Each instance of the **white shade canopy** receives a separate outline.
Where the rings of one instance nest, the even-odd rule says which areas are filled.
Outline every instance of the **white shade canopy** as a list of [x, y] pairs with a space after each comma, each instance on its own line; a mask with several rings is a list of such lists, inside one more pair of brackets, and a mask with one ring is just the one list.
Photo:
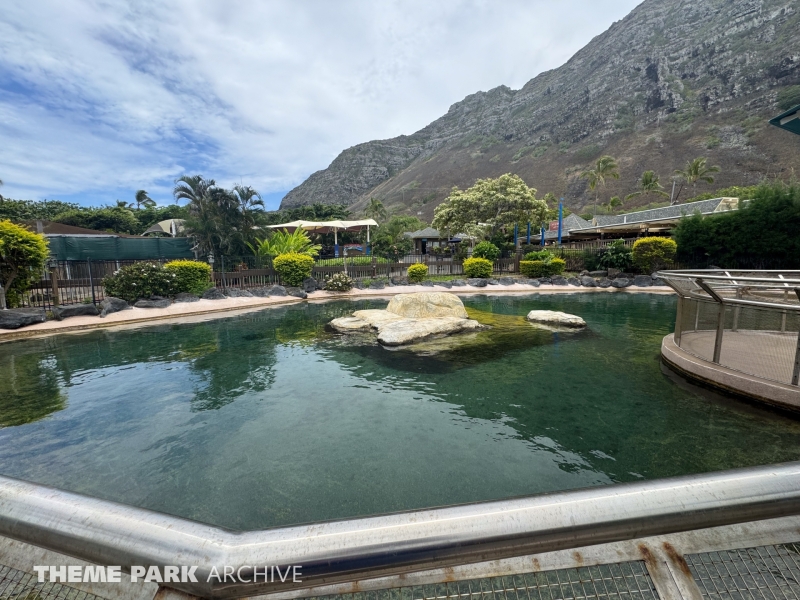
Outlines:
[[343, 231], [359, 231], [373, 227], [377, 227], [378, 223], [372, 219], [366, 219], [364, 220], [340, 220], [319, 222], [300, 220], [294, 221], [287, 223], [269, 226], [270, 229], [285, 230], [292, 232], [298, 228], [315, 233], [327, 233]]

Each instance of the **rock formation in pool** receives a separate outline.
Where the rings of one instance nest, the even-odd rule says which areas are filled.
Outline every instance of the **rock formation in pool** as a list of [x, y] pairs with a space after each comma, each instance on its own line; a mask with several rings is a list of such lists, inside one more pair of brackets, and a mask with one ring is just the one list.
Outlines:
[[554, 327], [577, 328], [581, 328], [586, 327], [586, 323], [582, 317], [558, 311], [544, 310], [532, 310], [527, 314], [527, 319], [535, 323]]
[[340, 333], [356, 333], [377, 330], [379, 343], [388, 346], [397, 346], [409, 344], [428, 338], [484, 329], [487, 327], [469, 318], [462, 302], [456, 295], [444, 292], [422, 292], [395, 295], [385, 310], [356, 310], [351, 317], [336, 318], [330, 322], [331, 327]]

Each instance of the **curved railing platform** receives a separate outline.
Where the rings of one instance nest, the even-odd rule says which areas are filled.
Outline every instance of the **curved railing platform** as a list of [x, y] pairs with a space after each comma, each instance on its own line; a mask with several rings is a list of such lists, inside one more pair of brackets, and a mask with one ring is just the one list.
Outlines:
[[[240, 533], [0, 476], [0, 535], [101, 565], [141, 566], [197, 565], [197, 582], [164, 584], [195, 595], [212, 598], [234, 598], [294, 588], [335, 583], [550, 551], [800, 514], [800, 462], [546, 494], [523, 498], [252, 532]], [[240, 569], [239, 577], [252, 579], [253, 565], [261, 569], [266, 565], [301, 566], [302, 582], [222, 582], [208, 578], [214, 568], [221, 574], [226, 566]]]

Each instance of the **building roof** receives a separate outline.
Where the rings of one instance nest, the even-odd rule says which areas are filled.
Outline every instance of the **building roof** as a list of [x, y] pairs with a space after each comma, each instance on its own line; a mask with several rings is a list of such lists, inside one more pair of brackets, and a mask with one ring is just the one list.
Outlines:
[[43, 220], [29, 220], [21, 223], [32, 231], [48, 236], [58, 235], [63, 236], [93, 236], [116, 237], [139, 237], [119, 233], [96, 230], [74, 226]]
[[800, 135], [800, 105], [798, 105], [777, 116], [769, 121], [770, 124], [796, 134]]
[[412, 232], [408, 232], [404, 233], [404, 237], [412, 239], [431, 238], [440, 238], [441, 236], [439, 231], [431, 227], [428, 227], [423, 229]]

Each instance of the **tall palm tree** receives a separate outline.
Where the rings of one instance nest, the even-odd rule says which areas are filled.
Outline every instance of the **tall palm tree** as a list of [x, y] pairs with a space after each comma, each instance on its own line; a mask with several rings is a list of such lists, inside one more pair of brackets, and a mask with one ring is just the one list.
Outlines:
[[241, 214], [242, 239], [247, 244], [252, 240], [255, 223], [255, 213], [259, 207], [263, 210], [265, 205], [259, 192], [250, 186], [238, 185], [234, 185], [232, 192], [238, 204], [238, 209]]
[[589, 188], [596, 193], [594, 209], [596, 213], [599, 192], [597, 190], [599, 185], [605, 186], [605, 182], [607, 178], [620, 179], [619, 168], [615, 158], [609, 155], [604, 155], [597, 160], [593, 168], [585, 171], [581, 173], [580, 177], [588, 180]]
[[177, 201], [182, 200], [186, 200], [191, 204], [201, 201], [216, 184], [213, 179], [206, 180], [201, 175], [187, 176], [185, 175], [175, 180], [175, 186], [172, 193]]
[[694, 195], [696, 195], [696, 182], [701, 181], [711, 184], [714, 182], [714, 177], [710, 174], [720, 172], [720, 166], [708, 166], [706, 157], [699, 157], [689, 162], [683, 170], [675, 170], [675, 173], [681, 181], [681, 185], [677, 194], [673, 200], [672, 204], [677, 204], [680, 194], [685, 183], [692, 184]]
[[[1, 193], [0, 196], [0, 202], [1, 204], [4, 200], [4, 199]], [[0, 187], [4, 185], [3, 181], [1, 179], [0, 182]]]
[[616, 208], [622, 206], [623, 200], [617, 196], [612, 196], [607, 203], [603, 203], [602, 206], [606, 208], [606, 210], [610, 213]]
[[655, 194], [668, 197], [670, 195], [664, 191], [662, 186], [659, 181], [659, 177], [653, 170], [647, 170], [642, 173], [639, 182], [639, 190], [625, 196], [626, 200], [640, 195]]
[[116, 200], [116, 203], [115, 208], [128, 209], [132, 208], [133, 206], [134, 205], [123, 200]]
[[143, 206], [146, 208], [151, 208], [156, 206], [156, 202], [150, 198], [145, 190], [138, 190], [135, 195], [136, 208], [139, 209]]
[[387, 211], [381, 200], [374, 198], [370, 198], [369, 204], [364, 212], [366, 216], [372, 218], [377, 221], [381, 221], [387, 218]]

